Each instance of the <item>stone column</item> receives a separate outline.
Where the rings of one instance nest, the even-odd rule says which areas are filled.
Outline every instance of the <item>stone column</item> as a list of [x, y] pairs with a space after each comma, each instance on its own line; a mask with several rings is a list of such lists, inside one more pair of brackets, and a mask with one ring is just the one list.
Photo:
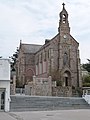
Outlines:
[[36, 95], [36, 76], [33, 76], [33, 93], [31, 94]]
[[52, 80], [51, 76], [48, 77], [49, 81], [49, 90], [50, 92], [49, 91], [51, 97], [52, 95]]
[[15, 93], [16, 87], [16, 75], [14, 75], [13, 78], [13, 93], [15, 96], [16, 91]]

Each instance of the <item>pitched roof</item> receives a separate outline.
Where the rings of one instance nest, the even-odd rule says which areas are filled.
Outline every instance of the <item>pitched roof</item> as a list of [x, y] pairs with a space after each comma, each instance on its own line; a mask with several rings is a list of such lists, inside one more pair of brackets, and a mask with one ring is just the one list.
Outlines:
[[21, 43], [21, 49], [22, 49], [24, 53], [34, 53], [39, 50], [42, 46], [43, 45], [30, 44], [25, 44]]

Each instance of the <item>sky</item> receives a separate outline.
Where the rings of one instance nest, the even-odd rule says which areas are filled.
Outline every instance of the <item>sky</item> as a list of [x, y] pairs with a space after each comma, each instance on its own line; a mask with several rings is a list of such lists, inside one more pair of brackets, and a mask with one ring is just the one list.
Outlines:
[[20, 41], [21, 39], [22, 41], [22, 43], [33, 44], [38, 44], [43, 45], [45, 41], [45, 39], [50, 39], [54, 37], [58, 32], [59, 20], [59, 14], [62, 9], [62, 4], [63, 2], [66, 4], [65, 7], [69, 15], [69, 23], [71, 30], [71, 34], [79, 43], [79, 47], [80, 53], [81, 63], [85, 63], [88, 62], [87, 59], [90, 59], [90, 0], [0, 0], [0, 56], [2, 56], [4, 58], [8, 58], [13, 55], [16, 51], [17, 47], [19, 47]]

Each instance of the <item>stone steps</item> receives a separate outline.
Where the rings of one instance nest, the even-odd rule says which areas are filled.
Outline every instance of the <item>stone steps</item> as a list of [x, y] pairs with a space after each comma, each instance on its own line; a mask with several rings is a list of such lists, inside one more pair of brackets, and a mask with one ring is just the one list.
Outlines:
[[85, 101], [83, 98], [73, 97], [56, 97], [40, 96], [28, 96], [23, 95], [19, 96], [11, 96], [11, 98], [10, 111], [32, 111], [39, 110], [37, 111], [41, 110], [39, 111], [48, 110], [53, 110], [68, 109], [89, 109], [90, 107]]

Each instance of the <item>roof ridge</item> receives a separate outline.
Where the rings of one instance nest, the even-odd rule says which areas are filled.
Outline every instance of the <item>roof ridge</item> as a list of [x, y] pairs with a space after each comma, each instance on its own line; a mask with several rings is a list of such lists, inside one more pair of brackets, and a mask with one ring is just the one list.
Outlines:
[[24, 43], [20, 43], [23, 45], [32, 45], [37, 46], [41, 46], [43, 45], [37, 44], [32, 44]]

